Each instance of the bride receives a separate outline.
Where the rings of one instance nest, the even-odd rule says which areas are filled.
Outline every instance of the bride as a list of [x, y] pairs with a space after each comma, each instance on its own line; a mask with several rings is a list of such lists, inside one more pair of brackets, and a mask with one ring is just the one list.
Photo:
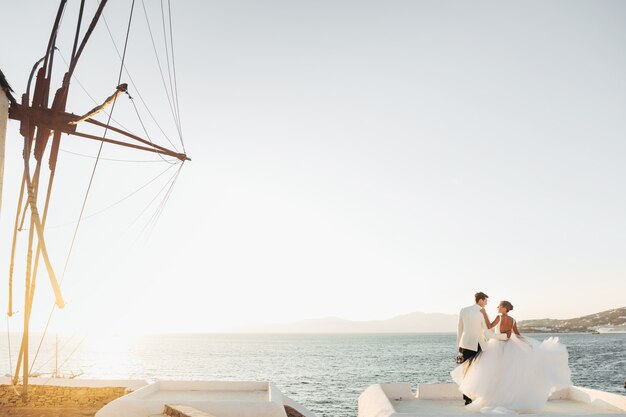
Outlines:
[[471, 410], [486, 413], [536, 413], [542, 410], [549, 396], [553, 392], [571, 385], [570, 372], [568, 365], [568, 354], [566, 348], [558, 342], [558, 338], [551, 337], [542, 342], [521, 336], [515, 321], [508, 313], [514, 308], [509, 301], [501, 301], [498, 307], [499, 316], [491, 323], [488, 318], [486, 312], [482, 310], [487, 326], [491, 330], [489, 340], [484, 351], [479, 354], [470, 366], [466, 361], [451, 372], [452, 379], [459, 385], [459, 390], [474, 400], [467, 407]]

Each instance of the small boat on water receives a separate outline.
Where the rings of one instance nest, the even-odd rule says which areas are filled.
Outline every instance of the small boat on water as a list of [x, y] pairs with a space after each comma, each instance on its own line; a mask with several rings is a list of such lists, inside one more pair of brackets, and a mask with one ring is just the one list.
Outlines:
[[616, 333], [622, 334], [626, 333], [626, 328], [625, 324], [620, 326], [614, 326], [600, 327], [595, 329], [596, 332], [600, 334], [618, 334]]
[[[358, 402], [358, 417], [392, 417], [453, 416], [475, 415], [477, 413], [466, 410], [461, 395], [456, 384], [420, 384], [414, 394], [409, 384], [375, 384], [367, 388], [360, 396]], [[541, 413], [532, 416], [626, 416], [626, 396], [580, 387], [573, 386], [566, 389], [553, 393]]]

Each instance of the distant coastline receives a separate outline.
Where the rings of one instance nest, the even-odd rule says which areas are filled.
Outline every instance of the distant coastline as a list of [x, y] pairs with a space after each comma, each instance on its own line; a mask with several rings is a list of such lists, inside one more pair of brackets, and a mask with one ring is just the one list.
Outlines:
[[[293, 333], [316, 334], [353, 333], [455, 333], [458, 325], [458, 315], [452, 314], [414, 312], [397, 316], [385, 320], [355, 321], [333, 317], [305, 320], [282, 324], [249, 326], [236, 329], [230, 332], [241, 333]], [[517, 323], [521, 331], [527, 333], [626, 333], [626, 306], [581, 317], [561, 320], [557, 319], [523, 320]]]
[[566, 319], [561, 320], [555, 319], [523, 320], [518, 323], [521, 331], [536, 333], [569, 333], [573, 332], [584, 333], [626, 333], [626, 307], [622, 307], [576, 318]]
[[358, 321], [348, 320], [336, 317], [331, 317], [316, 319], [303, 320], [289, 323], [265, 325], [249, 326], [236, 329], [236, 332], [269, 333], [339, 334], [356, 333], [447, 333], [457, 330], [458, 316], [453, 314], [413, 312], [384, 320]]

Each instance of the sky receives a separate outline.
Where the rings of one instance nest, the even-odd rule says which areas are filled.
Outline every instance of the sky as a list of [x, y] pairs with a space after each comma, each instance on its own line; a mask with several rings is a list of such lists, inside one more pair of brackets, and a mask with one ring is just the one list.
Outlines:
[[[280, 323], [331, 316], [355, 320], [384, 319], [414, 311], [456, 314], [479, 290], [489, 294], [491, 315], [501, 298], [513, 302], [515, 319], [576, 317], [626, 305], [626, 116], [626, 4], [619, 1], [315, 1], [171, 1], [176, 86], [185, 150], [192, 160], [184, 164], [157, 223], [151, 221], [178, 166], [141, 152], [104, 145], [72, 252], [68, 252], [99, 144], [65, 135], [48, 219], [47, 244], [68, 305], [53, 314], [52, 328], [146, 332], [224, 331], [262, 323]], [[151, 140], [170, 146], [141, 105], [140, 94], [176, 148], [181, 150], [146, 23], [149, 17], [161, 66], [167, 74], [159, 2], [136, 1], [121, 82], [134, 82], [129, 91], [143, 114]], [[112, 40], [122, 51], [131, 2], [111, 2], [104, 14], [112, 36], [101, 21], [81, 58], [70, 91], [67, 110], [79, 114], [95, 106], [85, 90], [99, 103], [114, 91], [121, 65]], [[3, 4], [4, 33], [0, 66], [19, 98], [25, 90], [30, 68], [44, 54], [58, 2], [26, 0]], [[22, 144], [16, 121], [9, 124], [0, 233], [0, 265], [6, 278], [22, 167]], [[19, 233], [15, 286], [16, 313], [10, 321], [10, 331], [21, 329], [27, 230]], [[52, 303], [51, 288], [43, 271], [38, 278], [32, 328], [44, 327]], [[144, 137], [130, 98], [124, 95], [114, 107], [113, 118]], [[69, 56], [78, 1], [69, 1], [58, 43], [65, 60]], [[58, 55], [54, 85], [58, 85], [65, 65]], [[88, 17], [98, 4], [87, 0]], [[7, 291], [2, 290], [0, 304], [6, 307]]]

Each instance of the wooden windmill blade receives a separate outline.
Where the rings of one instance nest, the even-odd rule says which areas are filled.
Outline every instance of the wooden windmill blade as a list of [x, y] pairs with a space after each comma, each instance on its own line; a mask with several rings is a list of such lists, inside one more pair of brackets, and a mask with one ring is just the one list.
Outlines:
[[[44, 57], [33, 66], [26, 90], [19, 103], [10, 96], [10, 87], [2, 85], [10, 100], [8, 118], [19, 121], [24, 143], [23, 155], [24, 163], [22, 184], [16, 216], [9, 274], [9, 317], [13, 314], [12, 306], [13, 268], [15, 258], [16, 238], [21, 218], [23, 223], [26, 217], [26, 210], [30, 208], [30, 221], [25, 280], [24, 331], [13, 382], [17, 385], [20, 369], [23, 363], [23, 399], [27, 399], [28, 369], [29, 322], [34, 298], [39, 258], [43, 259], [54, 294], [56, 307], [62, 308], [65, 304], [59, 283], [46, 248], [44, 231], [62, 137], [64, 133], [77, 139], [88, 139], [172, 157], [184, 162], [190, 159], [186, 154], [155, 144], [151, 141], [110, 125], [110, 115], [107, 123], [96, 120], [95, 116], [108, 106], [114, 106], [120, 95], [126, 92], [126, 84], [118, 85], [113, 94], [106, 98], [101, 104], [79, 116], [66, 110], [67, 101], [72, 75], [93, 31], [101, 16], [107, 0], [101, 0], [83, 37], [79, 40], [85, 0], [81, 0], [73, 48], [68, 70], [64, 75], [62, 85], [56, 90], [51, 106], [49, 101], [56, 40], [60, 22], [66, 6], [66, 0], [61, 0]], [[43, 212], [38, 209], [42, 205], [38, 201], [40, 176], [45, 152], [49, 147], [50, 153], [48, 166], [50, 170]], [[85, 124], [102, 128], [104, 133], [98, 136], [78, 129]], [[35, 159], [35, 169], [31, 171], [31, 158]], [[37, 244], [34, 257], [32, 255], [35, 240]], [[31, 96], [31, 84], [35, 76], [35, 81]], [[106, 137], [111, 132], [116, 138]], [[0, 156], [3, 151], [0, 144]], [[5, 82], [3, 75], [0, 82]]]
[[[18, 104], [10, 108], [9, 118], [20, 121], [23, 125], [27, 122], [33, 124], [39, 128], [52, 131], [56, 134], [64, 133], [84, 138], [113, 144], [121, 146], [169, 156], [184, 161], [192, 160], [187, 155], [155, 144], [148, 140], [140, 137], [124, 130], [99, 121], [90, 117], [80, 116], [70, 113], [44, 108], [28, 107]], [[117, 133], [142, 144], [141, 146], [134, 143], [111, 139], [104, 137], [81, 132], [77, 130], [77, 125], [82, 122], [89, 123]], [[113, 103], [107, 99], [103, 105], [97, 107], [96, 109], [101, 110], [105, 108], [107, 104]]]
[[11, 104], [15, 103], [15, 100], [12, 94], [13, 90], [6, 79], [2, 71], [0, 69], [0, 216], [2, 212], [2, 201], [3, 187], [4, 167], [6, 134], [8, 118], [4, 115], [8, 115], [8, 109]]

